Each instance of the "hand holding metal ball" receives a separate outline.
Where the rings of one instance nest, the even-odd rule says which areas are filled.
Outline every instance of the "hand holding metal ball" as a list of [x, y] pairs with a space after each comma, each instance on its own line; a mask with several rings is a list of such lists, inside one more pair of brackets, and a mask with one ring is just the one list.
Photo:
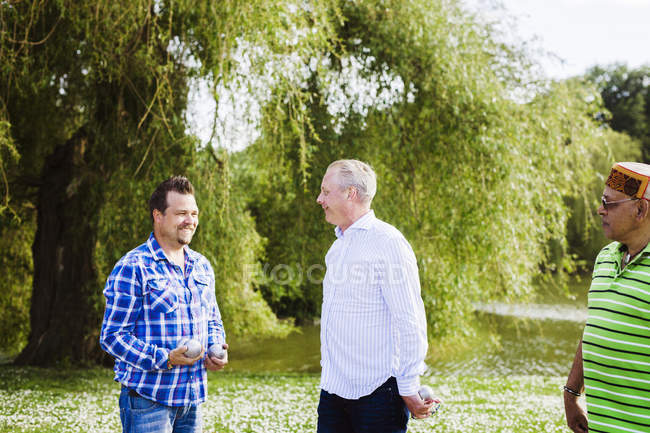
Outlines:
[[441, 401], [435, 397], [432, 388], [426, 385], [422, 385], [418, 391], [419, 397], [426, 402], [433, 402], [433, 406], [431, 408], [429, 415], [435, 414], [440, 409]]
[[182, 338], [177, 347], [187, 346], [187, 351], [183, 355], [188, 358], [194, 358], [201, 354], [202, 349], [202, 345], [198, 340], [186, 338]]
[[210, 356], [219, 359], [224, 359], [226, 355], [226, 350], [224, 349], [222, 344], [215, 344], [211, 346], [210, 346], [208, 350], [209, 357]]
[[419, 390], [418, 393], [421, 398], [426, 401], [429, 400], [433, 400], [434, 396], [432, 388], [426, 385], [422, 385]]

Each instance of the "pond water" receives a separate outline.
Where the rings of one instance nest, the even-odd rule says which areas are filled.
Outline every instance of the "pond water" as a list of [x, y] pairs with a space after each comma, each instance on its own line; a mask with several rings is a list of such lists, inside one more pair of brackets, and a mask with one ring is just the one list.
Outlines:
[[[436, 341], [431, 341], [427, 358], [428, 374], [445, 375], [501, 376], [526, 375], [565, 376], [569, 371], [586, 319], [586, 295], [589, 279], [571, 281], [569, 293], [559, 295], [554, 290], [542, 296], [540, 303], [513, 304], [497, 303], [477, 304], [475, 313], [477, 325], [476, 336], [456, 346], [437, 347]], [[283, 339], [272, 338], [240, 340], [229, 337], [230, 357], [229, 370], [245, 372], [277, 372], [320, 373], [320, 339], [318, 326], [307, 326]]]

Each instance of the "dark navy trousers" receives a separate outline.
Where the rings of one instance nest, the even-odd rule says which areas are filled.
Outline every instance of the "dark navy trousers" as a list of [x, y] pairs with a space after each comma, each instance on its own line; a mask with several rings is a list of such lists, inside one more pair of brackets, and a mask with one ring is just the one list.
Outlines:
[[408, 409], [399, 394], [395, 377], [392, 377], [370, 394], [355, 400], [346, 399], [322, 390], [318, 407], [318, 422], [317, 433], [406, 433], [409, 416]]

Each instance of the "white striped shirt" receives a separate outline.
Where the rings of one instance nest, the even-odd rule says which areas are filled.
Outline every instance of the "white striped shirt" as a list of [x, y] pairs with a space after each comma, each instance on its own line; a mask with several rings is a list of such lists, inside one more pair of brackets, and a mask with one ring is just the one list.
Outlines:
[[415, 395], [419, 387], [419, 377], [425, 370], [424, 359], [427, 351], [426, 318], [421, 294], [416, 258], [410, 245], [396, 228], [376, 218], [372, 209], [342, 233], [338, 226], [335, 230], [337, 238], [325, 257], [327, 270], [323, 284], [323, 300], [321, 322], [321, 389], [347, 399], [357, 399], [371, 393], [391, 376], [396, 377], [400, 395]]

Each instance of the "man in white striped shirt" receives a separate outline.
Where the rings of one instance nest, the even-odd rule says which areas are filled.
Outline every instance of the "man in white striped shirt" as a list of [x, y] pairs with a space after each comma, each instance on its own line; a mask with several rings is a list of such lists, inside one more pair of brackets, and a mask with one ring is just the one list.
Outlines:
[[339, 160], [330, 164], [323, 179], [317, 202], [323, 207], [326, 220], [335, 226], [336, 239], [325, 257], [327, 270], [323, 284], [323, 298], [321, 322], [321, 392], [318, 410], [318, 433], [394, 433], [406, 431], [409, 411], [414, 418], [426, 418], [431, 412], [434, 400], [423, 401], [418, 394], [419, 377], [425, 370], [424, 360], [427, 350], [426, 319], [420, 288], [416, 258], [408, 242], [396, 228], [376, 218], [370, 207], [376, 191], [376, 175], [368, 164], [355, 160]]

